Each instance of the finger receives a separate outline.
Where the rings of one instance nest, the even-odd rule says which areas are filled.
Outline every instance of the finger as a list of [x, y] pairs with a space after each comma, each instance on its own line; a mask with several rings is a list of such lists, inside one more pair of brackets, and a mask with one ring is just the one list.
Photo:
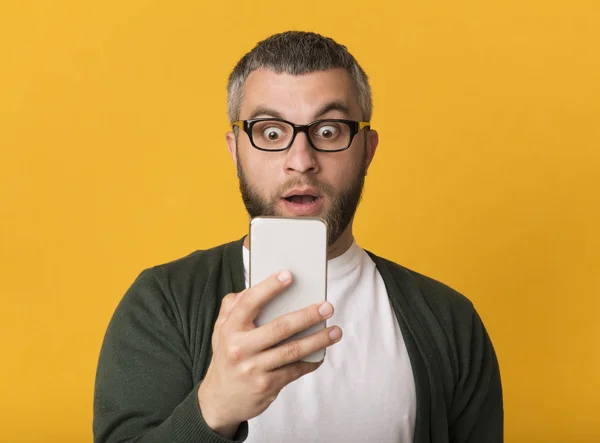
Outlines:
[[290, 383], [309, 373], [313, 372], [321, 366], [324, 360], [316, 363], [299, 361], [275, 370], [271, 372], [273, 383], [277, 390], [281, 390]]
[[252, 323], [258, 314], [262, 306], [277, 295], [291, 283], [292, 279], [291, 273], [287, 270], [269, 276], [269, 277], [248, 289], [244, 294], [237, 302], [236, 309], [231, 311], [230, 317], [233, 323], [240, 327], [245, 324]]
[[238, 293], [231, 294], [232, 298], [228, 300], [227, 306], [225, 308], [225, 313], [228, 315], [232, 310], [238, 302], [240, 298], [244, 296], [248, 289], [247, 288]]
[[267, 371], [276, 370], [284, 366], [297, 362], [303, 358], [315, 352], [330, 346], [336, 343], [341, 339], [342, 333], [339, 327], [333, 326], [303, 338], [285, 343], [261, 353], [256, 357], [257, 365]]
[[225, 296], [222, 300], [219, 313], [217, 319], [215, 323], [215, 331], [226, 321], [231, 311], [238, 301], [241, 296], [247, 291], [245, 290], [239, 293], [231, 293]]
[[320, 304], [315, 304], [301, 310], [290, 313], [279, 317], [260, 327], [248, 332], [244, 339], [244, 346], [251, 352], [259, 352], [267, 349], [294, 335], [322, 322], [331, 317], [334, 311], [333, 306], [328, 302], [324, 302]]

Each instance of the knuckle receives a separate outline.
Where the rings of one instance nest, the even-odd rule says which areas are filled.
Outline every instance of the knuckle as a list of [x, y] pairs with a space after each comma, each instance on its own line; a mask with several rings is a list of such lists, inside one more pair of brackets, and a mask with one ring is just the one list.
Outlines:
[[241, 364], [240, 369], [241, 375], [245, 377], [251, 377], [256, 371], [256, 364], [251, 361], [245, 361], [245, 362]]
[[270, 378], [266, 375], [262, 375], [255, 378], [255, 383], [256, 391], [261, 394], [265, 394], [269, 392], [271, 389], [271, 382]]
[[243, 351], [242, 349], [239, 345], [234, 343], [230, 343], [229, 345], [228, 343], [226, 350], [226, 354], [227, 360], [231, 363], [237, 363], [241, 361], [243, 355]]
[[283, 358], [287, 361], [296, 361], [300, 359], [301, 357], [301, 351], [299, 346], [297, 342], [292, 342], [287, 344], [286, 344], [283, 349]]
[[221, 311], [227, 311], [235, 299], [235, 294], [231, 293], [223, 297], [221, 304]]
[[236, 294], [234, 293], [228, 293], [223, 299], [222, 303], [226, 304], [227, 303], [231, 303], [234, 299], [235, 301]]
[[314, 309], [306, 309], [304, 312], [304, 322], [307, 327], [311, 326], [317, 323], [321, 320], [318, 314], [317, 308], [312, 308]]
[[283, 321], [279, 320], [272, 322], [272, 332], [274, 336], [275, 337], [281, 339], [287, 338], [290, 333], [290, 330], [288, 324]]

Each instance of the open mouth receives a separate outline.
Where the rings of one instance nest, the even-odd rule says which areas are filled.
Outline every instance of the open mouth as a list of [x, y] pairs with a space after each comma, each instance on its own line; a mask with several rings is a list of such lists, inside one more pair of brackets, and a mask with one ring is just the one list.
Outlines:
[[318, 199], [318, 197], [311, 195], [292, 195], [288, 197], [283, 198], [289, 202], [297, 204], [310, 204], [316, 202]]

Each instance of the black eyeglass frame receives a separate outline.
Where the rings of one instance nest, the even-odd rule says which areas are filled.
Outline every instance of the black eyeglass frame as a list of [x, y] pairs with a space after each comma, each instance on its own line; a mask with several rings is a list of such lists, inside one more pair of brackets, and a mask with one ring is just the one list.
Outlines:
[[[253, 147], [259, 150], [267, 152], [280, 152], [289, 149], [293, 143], [298, 133], [304, 132], [312, 148], [319, 152], [340, 152], [348, 149], [352, 143], [355, 136], [364, 128], [370, 129], [370, 122], [358, 121], [342, 119], [329, 119], [317, 120], [305, 125], [298, 125], [283, 119], [275, 118], [255, 118], [257, 119], [241, 120], [232, 123], [233, 127], [238, 127], [244, 131], [248, 136]], [[267, 149], [257, 146], [254, 142], [252, 134], [252, 129], [255, 124], [264, 121], [275, 121], [288, 124], [293, 127], [293, 133], [289, 143], [285, 148], [273, 149]], [[347, 124], [350, 129], [350, 138], [347, 146], [341, 149], [329, 150], [320, 149], [315, 146], [308, 131], [312, 127], [318, 124], [327, 122], [337, 122]]]

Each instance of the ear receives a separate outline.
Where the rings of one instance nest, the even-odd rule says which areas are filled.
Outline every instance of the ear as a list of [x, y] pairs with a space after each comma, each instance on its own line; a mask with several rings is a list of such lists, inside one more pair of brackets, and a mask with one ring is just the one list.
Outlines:
[[379, 140], [378, 132], [374, 130], [368, 130], [366, 136], [366, 169], [367, 171], [375, 155]]
[[237, 154], [236, 156], [237, 146], [235, 134], [233, 131], [228, 131], [226, 134], [226, 141], [228, 145], [228, 150], [231, 156], [236, 167], [237, 169]]

